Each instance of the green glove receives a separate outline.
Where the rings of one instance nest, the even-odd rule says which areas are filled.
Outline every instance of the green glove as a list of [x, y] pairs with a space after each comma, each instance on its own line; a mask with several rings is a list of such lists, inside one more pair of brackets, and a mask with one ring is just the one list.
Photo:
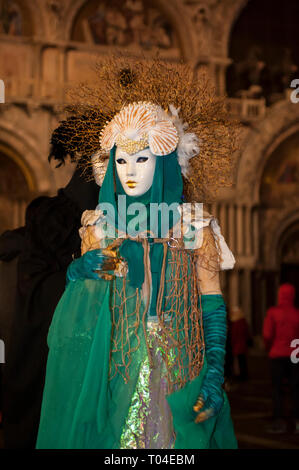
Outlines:
[[222, 385], [224, 381], [224, 367], [226, 348], [225, 350], [227, 330], [226, 315], [226, 306], [222, 294], [214, 294], [208, 295], [206, 294], [201, 296], [202, 302], [204, 339], [205, 341], [205, 353], [207, 364], [207, 372], [204, 378], [199, 397], [194, 407], [194, 411], [199, 413], [194, 422], [201, 422], [219, 413], [224, 401]]
[[95, 271], [105, 271], [105, 273], [113, 273], [113, 271], [116, 267], [117, 260], [111, 257], [104, 254], [100, 248], [95, 250], [89, 251], [79, 258], [73, 260], [69, 266], [68, 266], [66, 278], [67, 280], [67, 285], [71, 281], [75, 281], [78, 279], [92, 279], [96, 280], [100, 279], [99, 274]]

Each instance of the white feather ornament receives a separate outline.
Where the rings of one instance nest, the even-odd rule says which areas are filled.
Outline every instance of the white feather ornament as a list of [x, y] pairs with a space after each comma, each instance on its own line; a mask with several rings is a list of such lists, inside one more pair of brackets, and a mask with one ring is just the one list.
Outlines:
[[179, 143], [177, 148], [178, 160], [181, 167], [182, 173], [188, 179], [189, 160], [193, 157], [199, 154], [200, 149], [199, 140], [195, 133], [188, 133], [184, 131], [188, 128], [188, 124], [183, 122], [179, 117], [180, 108], [175, 108], [171, 103], [169, 106], [169, 110], [171, 113], [171, 117], [172, 121], [176, 128], [178, 132], [179, 138]]

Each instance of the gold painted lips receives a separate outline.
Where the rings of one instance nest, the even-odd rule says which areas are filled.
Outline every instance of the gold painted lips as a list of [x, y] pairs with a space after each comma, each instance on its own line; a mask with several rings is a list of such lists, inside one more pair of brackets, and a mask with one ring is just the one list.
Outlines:
[[129, 188], [133, 188], [132, 189], [136, 187], [137, 183], [135, 181], [129, 180], [125, 183], [127, 184]]

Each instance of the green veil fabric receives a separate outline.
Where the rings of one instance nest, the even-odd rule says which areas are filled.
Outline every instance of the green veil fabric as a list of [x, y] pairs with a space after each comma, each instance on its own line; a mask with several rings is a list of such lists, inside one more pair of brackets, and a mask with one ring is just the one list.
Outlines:
[[[122, 363], [123, 350], [115, 350], [113, 357], [120, 373], [109, 375], [112, 326], [111, 313], [112, 281], [100, 280], [78, 280], [69, 283], [55, 311], [48, 335], [49, 352], [40, 423], [36, 449], [115, 449], [120, 447], [121, 438], [139, 374], [140, 367], [147, 354], [146, 344], [141, 321], [136, 331], [133, 312], [136, 308], [136, 286], [140, 285], [142, 277], [138, 264], [142, 257], [140, 244], [133, 241], [127, 241], [123, 248], [122, 255], [127, 259], [129, 267], [129, 277], [126, 288], [128, 320], [126, 325], [132, 351], [131, 361], [126, 365], [130, 380], [124, 381], [126, 371]], [[176, 436], [175, 449], [237, 448], [232, 425], [228, 400], [224, 391], [224, 404], [219, 414], [203, 423], [194, 424], [195, 413], [191, 409], [197, 398], [207, 365], [205, 362], [200, 375], [190, 382], [182, 389], [168, 395], [167, 399], [172, 412]], [[181, 202], [182, 184], [180, 170], [175, 152], [170, 156], [157, 158], [156, 167], [152, 189], [142, 198], [144, 202]], [[116, 207], [114, 187], [114, 151], [113, 149], [101, 191], [100, 202], [111, 202]], [[159, 244], [150, 253], [154, 277], [151, 314], [155, 315], [154, 303], [160, 277], [161, 253]], [[117, 306], [114, 315], [121, 315], [120, 299], [116, 299]], [[122, 279], [117, 277], [114, 282], [117, 289], [121, 289]], [[116, 192], [123, 193], [116, 176]], [[215, 306], [210, 302], [210, 308], [217, 307], [217, 296], [215, 296]]]
[[[158, 204], [165, 203], [169, 206], [173, 203], [182, 204], [183, 181], [176, 151], [173, 152], [166, 157], [157, 157], [152, 186], [144, 195], [136, 197], [126, 195], [119, 179], [115, 167], [115, 146], [111, 151], [106, 174], [101, 189], [99, 197], [99, 203], [110, 203], [114, 208], [115, 214], [119, 214], [122, 224], [127, 227], [135, 215], [127, 215], [125, 222], [116, 200], [118, 195], [125, 195], [126, 197], [126, 210], [131, 203], [142, 203], [146, 206], [147, 212], [147, 216], [142, 225], [145, 230], [150, 228], [150, 204], [154, 203]], [[140, 288], [144, 281], [143, 248], [141, 244], [131, 240], [125, 240], [120, 249], [120, 254], [127, 260], [129, 269], [128, 277], [132, 286]], [[156, 316], [155, 308], [162, 262], [163, 248], [161, 244], [153, 244], [150, 248], [150, 255], [152, 279], [152, 299], [150, 311], [150, 315]], [[163, 218], [161, 212], [159, 214], [158, 225], [154, 227], [157, 238], [163, 236], [165, 231], [162, 222]], [[180, 219], [179, 211], [170, 212], [169, 221], [166, 228], [170, 228]], [[118, 219], [109, 221], [113, 225], [118, 226]]]

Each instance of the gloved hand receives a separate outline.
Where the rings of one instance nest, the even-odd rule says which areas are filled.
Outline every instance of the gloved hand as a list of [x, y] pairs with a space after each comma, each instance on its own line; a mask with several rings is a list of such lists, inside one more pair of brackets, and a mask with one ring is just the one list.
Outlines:
[[222, 385], [224, 381], [224, 369], [226, 338], [227, 333], [226, 312], [226, 306], [222, 294], [215, 294], [207, 295], [202, 295], [203, 326], [205, 343], [205, 353], [207, 364], [207, 372], [204, 378], [199, 397], [193, 409], [198, 414], [194, 421], [197, 423], [204, 421], [210, 417], [216, 415], [221, 409], [223, 402], [223, 394]]
[[117, 266], [118, 259], [104, 254], [102, 249], [94, 249], [96, 250], [89, 251], [79, 258], [73, 260], [69, 266], [67, 270], [66, 278], [68, 283], [70, 281], [74, 281], [78, 279], [100, 279], [99, 273], [95, 271], [101, 271], [107, 273], [113, 273]]

